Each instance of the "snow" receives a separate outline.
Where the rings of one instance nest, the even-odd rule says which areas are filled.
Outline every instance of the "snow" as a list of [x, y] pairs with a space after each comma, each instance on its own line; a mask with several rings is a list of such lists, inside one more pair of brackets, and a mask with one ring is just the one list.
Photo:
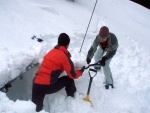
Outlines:
[[[119, 42], [119, 48], [110, 65], [113, 75], [115, 89], [105, 90], [103, 85], [104, 79], [103, 70], [99, 71], [93, 80], [90, 95], [90, 99], [92, 102], [93, 106], [91, 107], [90, 103], [83, 100], [85, 98], [88, 86], [89, 80], [88, 70], [85, 71], [82, 76], [76, 81], [77, 91], [74, 98], [68, 97], [67, 98], [64, 89], [54, 94], [48, 95], [45, 97], [44, 104], [44, 110], [40, 111], [40, 113], [44, 113], [48, 112], [53, 113], [107, 113], [149, 113], [150, 111], [149, 104], [150, 106], [150, 87], [149, 83], [150, 79], [150, 51], [149, 40], [150, 22], [149, 24], [150, 16], [150, 11], [143, 7], [128, 0], [99, 0], [97, 5], [84, 42], [81, 52], [79, 53], [80, 49], [95, 2], [92, 0], [84, 1], [86, 0], [75, 0], [75, 2], [68, 0], [12, 0], [14, 1], [6, 0], [0, 0], [0, 45], [1, 43], [0, 52], [0, 87], [1, 87], [8, 82], [26, 71], [26, 69], [30, 64], [41, 63], [44, 55], [57, 44], [58, 35], [63, 32], [67, 33], [71, 37], [71, 42], [69, 48], [76, 68], [79, 68], [83, 65], [87, 65], [85, 61], [87, 53], [91, 45], [101, 26], [105, 25], [109, 27], [110, 31], [114, 33], [117, 37]], [[32, 88], [31, 83], [32, 79], [29, 80], [30, 76], [34, 76], [37, 70], [36, 68], [25, 74], [28, 79], [24, 79], [24, 82], [20, 80], [12, 90], [6, 94], [0, 91], [0, 113], [35, 113], [35, 105], [31, 102], [30, 98], [23, 98], [18, 96], [21, 92], [28, 95], [30, 97]], [[30, 39], [34, 35], [45, 40], [41, 43]], [[21, 91], [21, 86], [25, 84], [29, 85], [25, 91]], [[10, 99], [11, 95], [19, 99]], [[93, 58], [91, 63], [94, 63]], [[21, 85], [17, 87], [18, 83]]]

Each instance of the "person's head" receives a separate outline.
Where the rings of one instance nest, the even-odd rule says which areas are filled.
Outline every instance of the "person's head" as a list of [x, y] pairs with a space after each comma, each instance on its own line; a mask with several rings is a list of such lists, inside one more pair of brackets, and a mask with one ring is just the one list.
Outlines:
[[70, 40], [69, 36], [65, 33], [61, 33], [58, 38], [58, 45], [61, 46], [66, 46], [64, 47], [68, 48], [70, 41]]
[[100, 42], [104, 42], [108, 39], [109, 35], [109, 31], [108, 27], [104, 26], [103, 25], [100, 29], [99, 33], [100, 41]]

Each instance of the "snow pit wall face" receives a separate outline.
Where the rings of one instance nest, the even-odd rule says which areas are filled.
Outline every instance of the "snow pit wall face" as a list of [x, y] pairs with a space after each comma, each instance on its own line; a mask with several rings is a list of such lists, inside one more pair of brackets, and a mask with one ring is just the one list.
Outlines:
[[16, 101], [17, 99], [22, 100], [31, 100], [32, 96], [32, 87], [33, 79], [39, 67], [40, 66], [36, 66], [34, 67], [30, 70], [23, 74], [23, 78], [22, 79], [18, 79], [11, 83], [12, 87], [10, 88], [9, 89], [7, 93], [6, 94], [10, 100]]

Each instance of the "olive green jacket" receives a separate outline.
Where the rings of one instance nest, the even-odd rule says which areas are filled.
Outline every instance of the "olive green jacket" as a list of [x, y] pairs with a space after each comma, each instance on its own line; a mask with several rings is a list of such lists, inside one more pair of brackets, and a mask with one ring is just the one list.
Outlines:
[[[113, 57], [116, 53], [118, 46], [118, 41], [116, 36], [112, 33], [110, 33], [110, 36], [108, 38], [108, 44], [104, 51], [103, 52], [103, 53], [106, 52], [106, 56], [105, 54], [106, 60], [107, 60]], [[98, 38], [100, 38], [98, 34], [96, 37], [96, 38], [93, 43], [91, 47], [88, 52], [87, 58], [92, 59], [94, 55], [94, 54], [96, 51], [98, 46], [102, 49], [100, 42], [100, 39]]]

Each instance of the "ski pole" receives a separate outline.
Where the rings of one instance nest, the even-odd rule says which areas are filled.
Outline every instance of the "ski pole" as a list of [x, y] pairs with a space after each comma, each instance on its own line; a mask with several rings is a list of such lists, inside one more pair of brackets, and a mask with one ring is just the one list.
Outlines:
[[91, 17], [87, 28], [86, 31], [82, 44], [79, 52], [80, 53], [85, 39], [89, 26], [92, 19], [92, 17], [94, 13], [95, 8], [98, 0], [96, 0], [96, 2], [94, 6], [94, 9], [93, 9]]

